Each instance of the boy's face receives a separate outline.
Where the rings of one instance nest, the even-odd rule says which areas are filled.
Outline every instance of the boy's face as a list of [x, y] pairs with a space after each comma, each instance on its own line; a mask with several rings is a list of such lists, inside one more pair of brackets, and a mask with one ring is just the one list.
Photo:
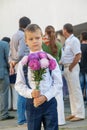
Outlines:
[[41, 31], [39, 30], [34, 31], [36, 32], [32, 32], [26, 31], [25, 34], [25, 40], [27, 45], [29, 46], [30, 50], [34, 52], [39, 51], [42, 49], [42, 38]]

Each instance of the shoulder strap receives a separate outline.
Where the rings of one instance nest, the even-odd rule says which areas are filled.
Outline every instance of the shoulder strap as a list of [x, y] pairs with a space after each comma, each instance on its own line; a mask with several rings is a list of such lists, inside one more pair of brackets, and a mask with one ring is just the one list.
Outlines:
[[23, 67], [24, 76], [26, 81], [27, 86], [31, 89], [31, 88], [28, 81], [28, 73], [27, 75], [28, 71], [28, 67], [29, 66], [25, 65]]
[[49, 69], [50, 77], [52, 72], [51, 70], [50, 70]]

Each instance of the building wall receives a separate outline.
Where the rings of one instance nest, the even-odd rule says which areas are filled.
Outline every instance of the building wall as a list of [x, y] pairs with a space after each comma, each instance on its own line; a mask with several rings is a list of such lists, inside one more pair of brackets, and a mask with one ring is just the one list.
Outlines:
[[57, 29], [55, 30], [60, 30], [65, 23], [69, 22], [73, 24], [74, 25], [85, 22], [87, 21], [87, 0], [0, 0], [0, 39], [5, 36], [10, 36], [10, 37], [17, 31], [18, 27], [18, 21], [20, 17], [24, 16], [28, 16], [32, 21], [32, 23], [36, 23], [40, 25], [44, 32], [44, 28], [48, 25], [50, 24], [52, 25]]

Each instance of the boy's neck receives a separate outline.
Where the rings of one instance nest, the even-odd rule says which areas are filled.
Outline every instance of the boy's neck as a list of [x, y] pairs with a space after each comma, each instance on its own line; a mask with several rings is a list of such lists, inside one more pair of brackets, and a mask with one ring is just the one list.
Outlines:
[[30, 53], [35, 53], [40, 51], [44, 51], [41, 49], [39, 50], [35, 50], [37, 51], [31, 50], [30, 49]]

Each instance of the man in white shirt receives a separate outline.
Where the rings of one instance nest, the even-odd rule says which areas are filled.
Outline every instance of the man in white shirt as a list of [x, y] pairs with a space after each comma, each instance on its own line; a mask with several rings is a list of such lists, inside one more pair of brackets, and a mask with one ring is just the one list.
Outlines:
[[64, 75], [66, 79], [68, 85], [69, 93], [70, 102], [71, 110], [71, 115], [67, 117], [66, 116], [66, 120], [74, 121], [78, 121], [83, 119], [85, 118], [85, 114], [84, 105], [83, 98], [80, 85], [79, 76], [79, 67], [78, 63], [81, 57], [80, 43], [78, 39], [73, 35], [73, 27], [72, 25], [68, 23], [69, 24], [65, 24], [63, 28], [63, 34], [66, 39], [65, 44], [63, 51], [63, 55], [62, 56], [61, 61], [64, 66]]

